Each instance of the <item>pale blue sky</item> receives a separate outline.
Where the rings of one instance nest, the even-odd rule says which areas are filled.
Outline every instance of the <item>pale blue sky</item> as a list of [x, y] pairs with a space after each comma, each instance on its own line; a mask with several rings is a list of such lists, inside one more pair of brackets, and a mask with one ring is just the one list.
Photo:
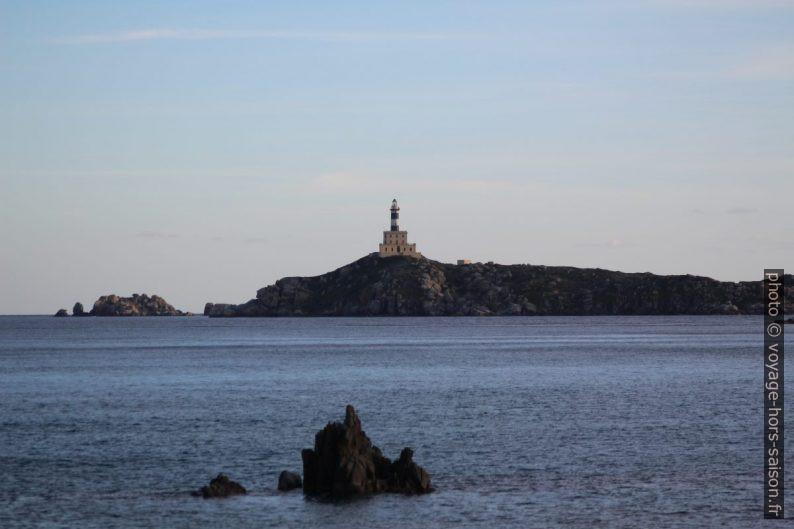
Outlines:
[[787, 205], [794, 190], [794, 0], [751, 0], [350, 2], [118, 2], [113, 1], [0, 2], [0, 313], [49, 313], [80, 300], [89, 307], [100, 294], [158, 293], [179, 308], [200, 312], [205, 302], [243, 302], [280, 276], [320, 274], [377, 250], [392, 197], [400, 199], [403, 226], [425, 255], [444, 262], [456, 259], [592, 267], [666, 274], [694, 273], [726, 280], [758, 280], [764, 267], [794, 267], [794, 239], [789, 205], [779, 233], [773, 232], [771, 207]]

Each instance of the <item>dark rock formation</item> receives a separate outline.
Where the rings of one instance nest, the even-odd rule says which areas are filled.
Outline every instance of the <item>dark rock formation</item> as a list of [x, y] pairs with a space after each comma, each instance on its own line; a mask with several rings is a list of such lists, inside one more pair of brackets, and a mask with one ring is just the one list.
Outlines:
[[237, 315], [236, 310], [237, 305], [229, 304], [220, 304], [206, 303], [203, 314], [208, 316], [221, 317], [233, 317]]
[[246, 489], [240, 484], [231, 480], [225, 475], [221, 473], [211, 480], [209, 484], [204, 486], [200, 489], [191, 493], [193, 496], [201, 496], [204, 498], [218, 498], [227, 497], [233, 495], [239, 495], [247, 493]]
[[[646, 273], [626, 273], [596, 269], [526, 265], [472, 264], [460, 266], [436, 262], [425, 258], [393, 257], [381, 258], [376, 252], [334, 271], [316, 277], [286, 277], [258, 291], [255, 299], [239, 305], [207, 303], [203, 314], [216, 317], [251, 316], [406, 316], [530, 315], [630, 315], [653, 314], [763, 314], [762, 281], [738, 282], [721, 282], [710, 278], [689, 275], [663, 276]], [[786, 285], [787, 312], [794, 312], [794, 276], [788, 275]]]
[[90, 314], [96, 316], [180, 316], [189, 314], [178, 310], [169, 304], [162, 298], [156, 295], [150, 297], [145, 294], [133, 294], [132, 297], [121, 297], [111, 294], [112, 295], [102, 296], [95, 302]]
[[73, 316], [87, 316], [90, 314], [85, 312], [82, 303], [78, 302], [77, 301], [74, 305], [72, 312]]
[[62, 308], [63, 309], [59, 309], [54, 315], [56, 317], [66, 317], [69, 315], [68, 314], [67, 310]]
[[430, 477], [425, 470], [413, 461], [413, 450], [407, 447], [402, 450], [398, 460], [392, 464], [391, 470], [393, 474], [391, 482], [398, 489], [395, 491], [409, 494], [417, 494], [432, 491]]
[[379, 448], [373, 445], [362, 429], [360, 421], [353, 407], [348, 404], [344, 423], [332, 422], [316, 434], [314, 449], [306, 449], [302, 451], [304, 477], [303, 490], [306, 495], [325, 495], [336, 497], [387, 492], [410, 494], [430, 493], [432, 489], [429, 475], [412, 460], [413, 453], [410, 448], [403, 449], [399, 459], [394, 462], [383, 456]]
[[301, 476], [295, 473], [286, 470], [281, 472], [279, 476], [278, 483], [278, 490], [283, 491], [287, 491], [298, 488], [302, 487], [302, 481]]

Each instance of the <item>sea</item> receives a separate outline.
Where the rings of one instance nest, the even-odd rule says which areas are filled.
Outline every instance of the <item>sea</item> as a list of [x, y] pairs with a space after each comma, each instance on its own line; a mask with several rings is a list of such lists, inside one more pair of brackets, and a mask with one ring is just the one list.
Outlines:
[[[763, 328], [761, 316], [322, 318], [209, 319], [205, 317], [127, 318], [58, 318], [39, 316], [0, 316], [0, 527], [9, 528], [486, 528], [749, 528], [770, 526], [763, 518]], [[383, 495], [339, 501], [305, 498], [301, 491], [277, 492], [277, 477], [282, 470], [302, 471], [301, 449], [313, 446], [314, 435], [330, 421], [343, 419], [346, 404], [355, 406], [368, 437], [392, 459], [407, 445], [432, 478], [435, 492], [422, 496]], [[249, 495], [208, 500], [189, 495], [221, 471], [248, 488]]]

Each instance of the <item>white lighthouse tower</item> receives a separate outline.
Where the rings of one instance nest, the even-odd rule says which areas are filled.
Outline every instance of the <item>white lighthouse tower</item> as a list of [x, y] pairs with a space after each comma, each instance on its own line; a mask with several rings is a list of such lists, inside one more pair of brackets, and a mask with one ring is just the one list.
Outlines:
[[385, 257], [402, 255], [412, 257], [421, 257], [420, 253], [416, 251], [416, 245], [408, 242], [407, 231], [401, 231], [399, 228], [399, 213], [400, 209], [395, 198], [392, 202], [390, 210], [390, 231], [383, 231], [383, 242], [379, 246], [379, 253], [380, 257]]
[[395, 198], [392, 203], [390, 210], [391, 214], [391, 226], [390, 231], [399, 231], [399, 211], [400, 209]]

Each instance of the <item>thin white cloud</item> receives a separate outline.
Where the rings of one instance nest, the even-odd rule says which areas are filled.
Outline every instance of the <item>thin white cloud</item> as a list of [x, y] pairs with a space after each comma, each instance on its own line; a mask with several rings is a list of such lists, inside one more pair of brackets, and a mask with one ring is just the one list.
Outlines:
[[726, 209], [726, 213], [732, 215], [744, 215], [758, 213], [758, 209], [753, 208], [741, 207], [735, 207], [727, 210]]
[[740, 57], [736, 64], [726, 72], [729, 77], [742, 80], [789, 80], [794, 79], [794, 43], [781, 43], [757, 48]]
[[626, 241], [619, 239], [613, 239], [608, 241], [598, 242], [594, 242], [580, 243], [576, 246], [592, 247], [605, 248], [609, 249], [628, 248], [633, 248], [638, 246], [638, 244], [633, 242]]
[[786, 248], [786, 249], [790, 249], [794, 244], [790, 239], [773, 238], [760, 236], [752, 236], [748, 237], [727, 239], [735, 245], [736, 240], [755, 245]]
[[751, 8], [755, 9], [759, 8], [794, 7], [794, 0], [657, 0], [656, 3], [675, 7], [719, 8], [723, 9], [728, 8]]
[[308, 182], [308, 186], [316, 191], [332, 193], [347, 193], [353, 191], [362, 191], [371, 190], [377, 188], [379, 184], [380, 177], [373, 175], [364, 175], [345, 172], [334, 172], [319, 175]]
[[780, 42], [778, 43], [762, 45], [736, 52], [725, 52], [716, 62], [712, 59], [699, 68], [656, 70], [641, 75], [650, 79], [686, 82], [701, 80], [758, 81], [787, 81], [794, 80], [794, 42]]
[[152, 28], [146, 29], [79, 35], [62, 38], [60, 42], [71, 44], [92, 44], [134, 42], [164, 40], [212, 40], [221, 39], [230, 40], [253, 39], [311, 40], [346, 42], [388, 40], [439, 40], [464, 37], [467, 35], [457, 34], [398, 32], [314, 31], [280, 30], [229, 30], [207, 29]]
[[152, 231], [143, 231], [136, 234], [135, 237], [139, 238], [150, 239], [174, 239], [181, 237], [177, 234], [167, 233]]
[[408, 177], [394, 174], [387, 175], [374, 172], [363, 173], [343, 172], [334, 172], [320, 175], [300, 184], [303, 189], [309, 189], [315, 192], [330, 194], [362, 194], [384, 189], [398, 189], [425, 192], [457, 191], [478, 193], [499, 192], [513, 193], [529, 191], [535, 188], [533, 184], [500, 178], [457, 178], [453, 179], [445, 178]]

